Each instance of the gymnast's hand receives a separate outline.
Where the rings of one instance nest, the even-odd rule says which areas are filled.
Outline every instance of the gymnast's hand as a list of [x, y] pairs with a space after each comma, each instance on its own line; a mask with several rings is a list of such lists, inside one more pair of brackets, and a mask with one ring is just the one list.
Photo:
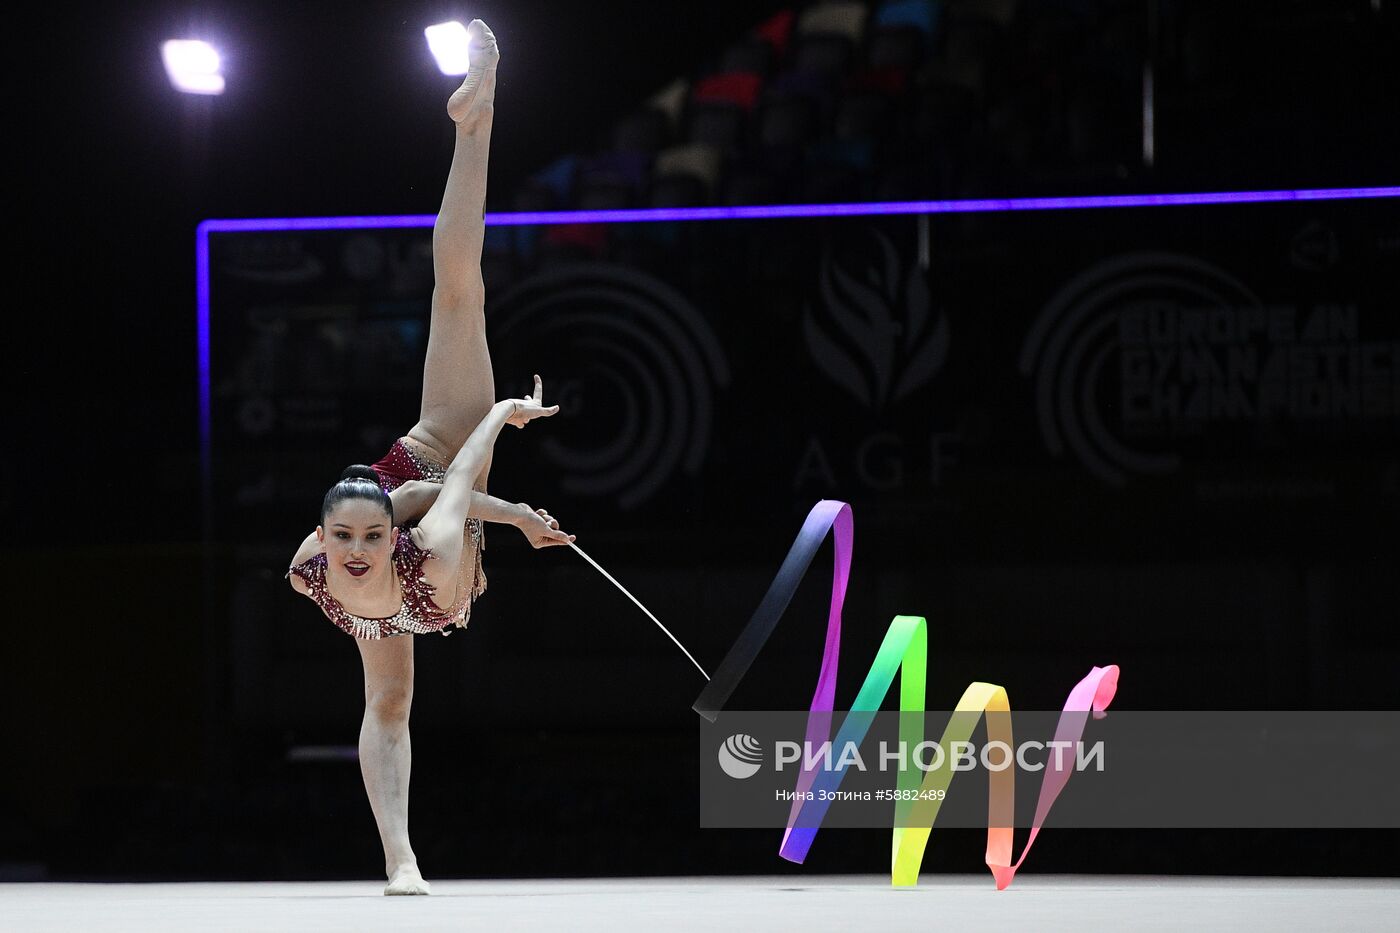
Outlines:
[[558, 405], [546, 407], [542, 403], [542, 381], [539, 375], [534, 375], [534, 394], [522, 398], [505, 400], [496, 404], [507, 406], [509, 412], [506, 422], [520, 428], [536, 418], [552, 416], [560, 410]]
[[544, 509], [532, 510], [526, 503], [517, 503], [521, 513], [516, 523], [535, 549], [552, 546], [566, 545], [575, 540], [575, 536], [564, 533], [560, 529], [559, 522]]

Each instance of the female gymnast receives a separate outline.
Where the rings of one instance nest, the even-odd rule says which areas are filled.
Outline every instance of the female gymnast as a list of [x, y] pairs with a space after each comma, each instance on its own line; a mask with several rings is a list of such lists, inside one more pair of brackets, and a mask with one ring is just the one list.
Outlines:
[[481, 561], [484, 520], [517, 525], [535, 548], [566, 545], [573, 539], [546, 510], [505, 502], [485, 494], [493, 444], [505, 423], [522, 428], [533, 419], [556, 414], [558, 406], [544, 407], [538, 374], [530, 397], [495, 402], [492, 367], [484, 329], [484, 285], [479, 267], [484, 238], [484, 204], [498, 52], [493, 34], [479, 19], [469, 24], [469, 73], [446, 107], [456, 126], [454, 154], [433, 236], [434, 286], [419, 422], [374, 467], [350, 466], [323, 499], [320, 526], [300, 545], [287, 576], [293, 588], [313, 599], [332, 622], [356, 639], [365, 673], [365, 711], [358, 744], [362, 773], [385, 853], [388, 895], [429, 894], [408, 838], [407, 815], [411, 755], [408, 725], [413, 686], [413, 639], [402, 635], [449, 631], [466, 625], [474, 602], [486, 587]]

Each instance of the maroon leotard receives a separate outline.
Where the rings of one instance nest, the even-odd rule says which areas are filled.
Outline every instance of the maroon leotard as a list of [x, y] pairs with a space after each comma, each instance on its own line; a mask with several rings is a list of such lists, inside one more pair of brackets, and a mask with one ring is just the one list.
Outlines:
[[[432, 553], [415, 545], [408, 527], [402, 526], [391, 558], [402, 590], [402, 607], [393, 617], [364, 619], [349, 612], [329, 593], [324, 552], [288, 569], [307, 583], [310, 589], [309, 595], [336, 626], [354, 637], [366, 639], [436, 632], [448, 635], [453, 627], [466, 627], [475, 601], [487, 587], [481, 557], [485, 544], [481, 519], [468, 519], [464, 528], [464, 542], [455, 603], [442, 609], [433, 600], [434, 589], [422, 574], [422, 564]], [[441, 483], [446, 468], [429, 448], [406, 436], [397, 440], [383, 459], [373, 465], [381, 487], [388, 493], [410, 480]]]

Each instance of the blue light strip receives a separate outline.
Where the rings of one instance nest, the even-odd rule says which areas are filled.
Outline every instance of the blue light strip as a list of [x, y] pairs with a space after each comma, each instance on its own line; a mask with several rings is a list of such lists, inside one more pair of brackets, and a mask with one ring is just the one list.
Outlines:
[[196, 237], [197, 338], [198, 350], [197, 366], [199, 387], [201, 473], [203, 495], [207, 499], [210, 487], [211, 451], [211, 382], [210, 359], [210, 278], [208, 220], [198, 225]]
[[[484, 215], [488, 226], [543, 225], [867, 216], [1172, 206], [1230, 203], [1255, 203], [1400, 197], [1400, 187], [1356, 188], [1034, 198], [816, 204], [497, 213]], [[199, 232], [274, 231], [431, 227], [436, 215], [390, 215], [307, 218], [277, 218], [203, 221]]]
[[[1030, 198], [682, 208], [494, 213], [484, 215], [487, 226], [585, 224], [871, 216], [1089, 209], [1392, 198], [1400, 197], [1400, 187], [1352, 188]], [[211, 441], [209, 282], [209, 237], [211, 233], [261, 231], [312, 231], [350, 229], [431, 228], [436, 215], [391, 215], [306, 218], [213, 219], [200, 222], [196, 230], [198, 375], [199, 385], [201, 462], [206, 486], [209, 480]]]

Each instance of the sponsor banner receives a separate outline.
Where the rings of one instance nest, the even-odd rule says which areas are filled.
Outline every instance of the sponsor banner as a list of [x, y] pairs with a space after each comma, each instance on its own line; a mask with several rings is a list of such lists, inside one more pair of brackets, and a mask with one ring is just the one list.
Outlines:
[[[1400, 225], [1392, 204], [1234, 205], [961, 217], [844, 218], [489, 229], [486, 257], [487, 320], [499, 396], [524, 392], [537, 371], [563, 414], [503, 446], [497, 461], [525, 488], [563, 492], [575, 519], [603, 519], [616, 530], [649, 528], [657, 509], [684, 510], [719, 528], [752, 525], [826, 497], [850, 500], [878, 527], [926, 532], [947, 546], [997, 545], [996, 516], [1014, 517], [1028, 544], [1059, 553], [1070, 534], [1080, 549], [1142, 551], [1146, 524], [1166, 552], [1215, 530], [1271, 542], [1290, 532], [1312, 536], [1351, 517], [1363, 529], [1400, 511]], [[217, 233], [211, 236], [211, 374], [214, 489], [220, 524], [299, 527], [344, 464], [375, 461], [416, 420], [433, 285], [428, 229]]]
[[[703, 827], [1029, 827], [1038, 820], [1047, 827], [1115, 828], [1400, 828], [1400, 800], [1391, 792], [1400, 769], [1400, 711], [1125, 711], [1094, 715], [1056, 712], [834, 712], [827, 740], [809, 740], [807, 711], [723, 711], [715, 722], [699, 723], [700, 822]], [[1048, 814], [1039, 812], [1043, 784], [1063, 776], [1065, 785]], [[1057, 723], [1078, 717], [1084, 730], [1078, 742], [1055, 741]], [[804, 789], [798, 787], [804, 769], [815, 773]], [[947, 735], [971, 735], [966, 741], [950, 740]]]

